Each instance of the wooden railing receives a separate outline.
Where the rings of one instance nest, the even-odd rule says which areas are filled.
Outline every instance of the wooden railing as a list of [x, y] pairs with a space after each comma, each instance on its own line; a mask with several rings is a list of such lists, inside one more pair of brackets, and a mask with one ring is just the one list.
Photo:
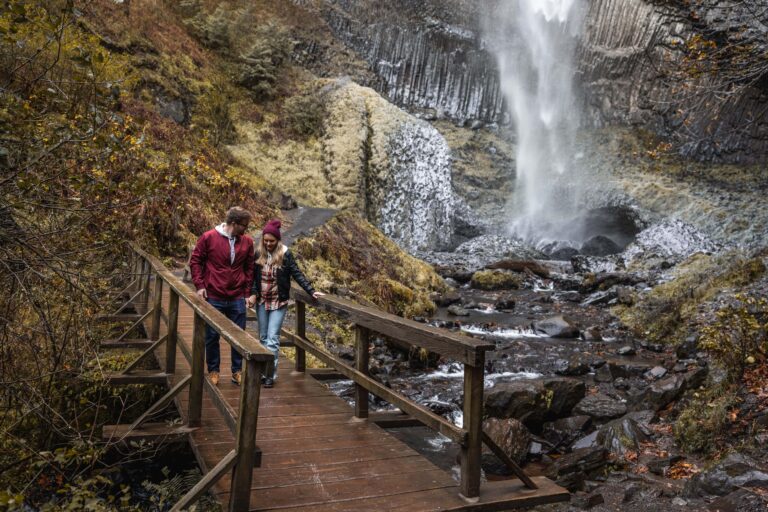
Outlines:
[[[369, 392], [395, 406], [419, 422], [444, 435], [460, 445], [460, 494], [468, 501], [475, 502], [480, 495], [481, 463], [481, 450], [483, 442], [504, 462], [508, 465], [527, 487], [535, 489], [536, 485], [482, 430], [483, 397], [485, 353], [495, 349], [495, 344], [449, 332], [354, 303], [339, 297], [327, 295], [315, 300], [295, 286], [290, 293], [296, 302], [296, 322], [295, 331], [283, 329], [283, 334], [296, 346], [295, 369], [304, 373], [307, 352], [355, 383], [355, 417], [368, 418]], [[378, 333], [392, 339], [445, 356], [463, 364], [464, 368], [463, 401], [463, 425], [459, 427], [424, 407], [406, 398], [371, 377], [369, 373], [369, 349], [371, 333]], [[354, 325], [356, 358], [354, 367], [345, 363], [338, 357], [312, 343], [306, 336], [306, 305], [327, 311]]]
[[[131, 268], [134, 278], [126, 290], [129, 298], [110, 318], [117, 318], [129, 302], [138, 305], [140, 310], [138, 317], [117, 341], [123, 340], [148, 319], [149, 347], [119, 375], [112, 377], [113, 382], [170, 382], [176, 370], [176, 355], [178, 347], [191, 366], [191, 373], [175, 383], [172, 388], [133, 423], [120, 431], [125, 434], [137, 429], [151, 417], [166, 407], [185, 387], [189, 386], [186, 433], [200, 426], [204, 388], [224, 419], [235, 438], [235, 447], [184, 496], [171, 510], [178, 511], [186, 509], [226, 474], [231, 471], [230, 511], [248, 511], [253, 468], [257, 460], [255, 440], [258, 415], [261, 377], [274, 357], [272, 352], [210, 305], [164, 266], [161, 261], [134, 245], [130, 245]], [[222, 339], [242, 355], [244, 368], [241, 385], [239, 410], [235, 411], [227, 402], [217, 387], [205, 378], [205, 326], [209, 326], [219, 333]], [[179, 300], [186, 302], [194, 312], [194, 329], [191, 354], [184, 344], [178, 344], [178, 326]], [[136, 367], [162, 343], [166, 345], [163, 374], [149, 375], [135, 372]], [[163, 311], [162, 304], [163, 289], [167, 285], [170, 298], [167, 311]], [[160, 337], [162, 319], [166, 321], [166, 334]]]

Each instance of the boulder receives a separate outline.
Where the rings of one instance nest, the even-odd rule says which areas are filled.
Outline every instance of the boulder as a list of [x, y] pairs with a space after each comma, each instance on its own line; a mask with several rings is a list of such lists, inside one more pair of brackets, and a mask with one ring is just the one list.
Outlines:
[[625, 455], [628, 450], [638, 451], [640, 447], [640, 443], [647, 442], [650, 437], [650, 432], [648, 432], [632, 418], [624, 417], [610, 422], [602, 426], [599, 430], [596, 439], [597, 444], [603, 447], [611, 453], [621, 456]]
[[581, 338], [585, 341], [602, 341], [602, 335], [601, 330], [599, 326], [591, 326], [582, 331]]
[[647, 371], [652, 368], [649, 364], [638, 361], [609, 361], [608, 366], [614, 378], [626, 378], [643, 377]]
[[591, 417], [583, 415], [581, 416], [572, 416], [543, 424], [542, 437], [556, 447], [569, 446], [587, 430], [591, 424]]
[[472, 288], [484, 290], [492, 290], [517, 289], [521, 287], [522, 283], [522, 279], [516, 274], [510, 271], [498, 270], [484, 270], [473, 273], [471, 280], [471, 284]]
[[587, 356], [577, 353], [572, 355], [567, 359], [560, 359], [555, 362], [555, 374], [567, 376], [580, 376], [589, 373], [591, 366], [591, 361]]
[[433, 302], [439, 307], [447, 307], [453, 304], [455, 304], [461, 301], [461, 295], [455, 290], [451, 290], [442, 294], [438, 294], [433, 298]]
[[506, 455], [519, 464], [523, 462], [528, 452], [531, 439], [531, 435], [524, 425], [516, 419], [510, 418], [503, 419], [497, 418], [488, 418], [483, 423], [482, 427], [484, 431], [502, 450]]
[[470, 312], [466, 309], [456, 304], [453, 304], [447, 308], [448, 315], [459, 316], [463, 316], [465, 317], [470, 315]]
[[675, 400], [685, 391], [686, 387], [685, 377], [679, 375], [675, 375], [655, 382], [641, 390], [630, 391], [630, 409], [635, 410], [652, 409], [657, 411], [662, 409]]
[[579, 254], [578, 250], [572, 247], [562, 247], [555, 250], [550, 253], [549, 256], [552, 260], [565, 261], [569, 261], [575, 256]]
[[545, 470], [545, 476], [556, 481], [557, 484], [562, 486], [573, 492], [582, 488], [586, 479], [592, 474], [602, 469], [608, 461], [608, 451], [601, 447], [587, 448], [575, 450], [571, 453], [561, 457]]
[[590, 256], [606, 256], [619, 253], [622, 251], [621, 247], [608, 237], [601, 235], [597, 235], [586, 241], [582, 246], [580, 252], [585, 255]]
[[689, 497], [701, 497], [710, 495], [723, 496], [743, 487], [768, 487], [768, 466], [761, 464], [747, 456], [739, 453], [731, 453], [720, 462], [710, 469], [696, 475], [689, 480], [684, 489], [683, 495]]
[[575, 413], [589, 416], [597, 420], [605, 420], [620, 417], [627, 413], [627, 406], [622, 402], [603, 394], [598, 393], [594, 395], [589, 395], [582, 399], [574, 408]]
[[502, 260], [490, 264], [486, 266], [486, 269], [511, 270], [517, 272], [522, 272], [529, 271], [538, 276], [544, 278], [550, 278], [550, 270], [540, 263], [535, 261], [517, 260]]
[[586, 388], [584, 383], [575, 379], [561, 378], [546, 378], [497, 384], [486, 393], [485, 402], [485, 411], [488, 416], [500, 418], [516, 418], [530, 428], [539, 432], [544, 421], [557, 419], [568, 416], [575, 405], [585, 396]]
[[535, 332], [547, 335], [552, 338], [577, 338], [579, 335], [579, 329], [564, 317], [561, 315], [550, 317], [544, 320], [532, 323], [532, 328]]
[[499, 298], [496, 302], [494, 306], [496, 310], [501, 311], [506, 311], [513, 310], [516, 305], [516, 301], [512, 297], [504, 296]]

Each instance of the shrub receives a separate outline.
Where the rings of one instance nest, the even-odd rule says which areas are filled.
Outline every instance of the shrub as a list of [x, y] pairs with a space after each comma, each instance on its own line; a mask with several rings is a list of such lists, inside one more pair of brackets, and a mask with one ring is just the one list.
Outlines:
[[474, 273], [471, 280], [471, 284], [473, 288], [485, 290], [491, 290], [508, 289], [512, 288], [516, 289], [520, 287], [521, 283], [520, 277], [513, 273], [508, 271], [498, 270], [482, 270]]
[[327, 113], [324, 95], [317, 93], [312, 93], [304, 95], [291, 97], [285, 103], [283, 109], [283, 121], [287, 133], [294, 138], [306, 140], [311, 137], [318, 137], [322, 135], [323, 131], [323, 124]]
[[257, 29], [250, 47], [240, 57], [239, 74], [237, 80], [238, 84], [250, 90], [256, 100], [268, 99], [274, 95], [279, 69], [288, 59], [292, 50], [292, 41], [287, 31], [273, 24], [268, 24]]
[[730, 422], [729, 411], [736, 404], [737, 399], [733, 391], [719, 387], [711, 390], [701, 396], [694, 395], [693, 400], [683, 409], [674, 425], [673, 429], [676, 440], [685, 451], [704, 453], [711, 453], [717, 450], [720, 444], [720, 440], [726, 432]]
[[726, 368], [734, 379], [739, 379], [743, 374], [749, 358], [760, 359], [764, 360], [768, 351], [768, 300], [762, 297], [752, 297], [739, 294], [735, 297], [732, 302], [717, 312], [717, 318], [715, 322], [702, 328], [702, 333], [699, 346], [708, 351]]

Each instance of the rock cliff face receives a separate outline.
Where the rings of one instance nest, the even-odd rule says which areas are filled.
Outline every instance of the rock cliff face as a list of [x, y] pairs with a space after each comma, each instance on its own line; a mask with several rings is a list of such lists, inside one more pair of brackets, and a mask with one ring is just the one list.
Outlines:
[[335, 35], [365, 59], [378, 78], [370, 85], [397, 105], [423, 111], [427, 118], [446, 117], [457, 121], [476, 120], [487, 122], [499, 121], [503, 114], [503, 100], [493, 57], [484, 50], [478, 29], [476, 6], [471, 2], [452, 0], [447, 2], [403, 0], [391, 2], [378, 2], [370, 0], [327, 0], [320, 3], [320, 11]]
[[[583, 41], [578, 53], [579, 81], [584, 100], [585, 120], [591, 126], [630, 125], [650, 129], [677, 143], [682, 154], [705, 160], [732, 162], [762, 161], [768, 153], [767, 95], [761, 79], [754, 87], [733, 87], [727, 95], [713, 93], [723, 85], [708, 75], [688, 79], [688, 87], [682, 87], [680, 69], [686, 45], [695, 37], [724, 44], [743, 33], [759, 49], [768, 45], [764, 26], [750, 3], [721, 0], [590, 0], [587, 4], [586, 24]], [[385, 3], [371, 0], [302, 0], [300, 4], [317, 10], [336, 36], [365, 60], [376, 77], [368, 84], [394, 103], [430, 119], [444, 117], [460, 123], [469, 120], [504, 123], [508, 120], [500, 87], [496, 63], [484, 40], [483, 27], [501, 0], [486, 2], [393, 0]]]

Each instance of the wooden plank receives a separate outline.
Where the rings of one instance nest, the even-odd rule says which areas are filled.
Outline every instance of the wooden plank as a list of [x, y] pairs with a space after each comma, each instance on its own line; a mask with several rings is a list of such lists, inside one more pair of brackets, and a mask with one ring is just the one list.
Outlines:
[[419, 511], [424, 512], [436, 511], [469, 512], [491, 512], [530, 508], [535, 506], [569, 501], [570, 493], [543, 477], [533, 477], [539, 490], [535, 491], [527, 490], [519, 480], [496, 481], [484, 483], [478, 503], [470, 504], [459, 498], [455, 488], [443, 488], [431, 490], [391, 494], [383, 497], [355, 499], [302, 506], [281, 508], [281, 512], [347, 512], [370, 511], [407, 512]]
[[112, 385], [145, 384], [166, 384], [167, 379], [170, 375], [164, 372], [148, 371], [139, 371], [128, 375], [124, 375], [120, 373], [109, 373], [105, 374], [105, 379]]
[[102, 440], [108, 442], [112, 442], [116, 440], [125, 441], [140, 441], [170, 443], [184, 443], [188, 441], [189, 434], [195, 430], [185, 425], [169, 425], [165, 423], [146, 423], [138, 428], [131, 429], [131, 425], [124, 424], [114, 425], [105, 425], [102, 430]]
[[307, 453], [315, 451], [323, 451], [329, 449], [345, 449], [360, 448], [373, 445], [378, 446], [395, 443], [398, 441], [381, 429], [356, 432], [352, 431], [345, 431], [333, 436], [316, 438], [311, 445], [307, 443], [297, 443], [292, 439], [259, 439], [259, 445], [264, 453]]
[[95, 317], [96, 322], [103, 323], [135, 322], [142, 317], [138, 314], [112, 314], [110, 315], [100, 315]]
[[390, 314], [373, 308], [366, 307], [336, 296], [328, 295], [314, 299], [294, 285], [291, 290], [291, 295], [294, 299], [328, 311], [338, 316], [342, 319], [367, 328], [371, 330], [413, 345], [425, 348], [431, 351], [467, 364], [477, 366], [484, 352], [495, 350], [494, 343], [453, 333]]
[[205, 347], [205, 338], [206, 324], [204, 319], [196, 312], [194, 318], [192, 347], [191, 373], [192, 377], [188, 394], [189, 398], [187, 422], [191, 426], [199, 426], [202, 410], [202, 398], [203, 391]]
[[267, 471], [256, 471], [253, 478], [252, 489], [272, 488], [335, 482], [364, 478], [373, 479], [384, 476], [400, 474], [404, 472], [417, 472], [434, 470], [435, 466], [429, 461], [417, 455], [395, 459], [372, 461], [354, 462], [346, 464], [304, 466], [295, 468], [274, 469]]
[[412, 449], [394, 444], [385, 445], [369, 445], [362, 451], [356, 452], [347, 448], [326, 448], [321, 450], [302, 452], [280, 453], [274, 453], [265, 456], [262, 465], [262, 469], [270, 469], [311, 465], [347, 464], [353, 462], [400, 458], [419, 454]]
[[424, 426], [419, 420], [400, 411], [382, 411], [378, 412], [369, 413], [369, 421], [383, 428], [392, 428], [413, 427]]
[[344, 481], [259, 489], [251, 490], [251, 510], [264, 510], [277, 509], [287, 506], [308, 505], [321, 505], [329, 502], [382, 496], [386, 496], [394, 492], [407, 492], [413, 490], [424, 490], [450, 487], [455, 488], [455, 484], [446, 473], [438, 469], [419, 471], [382, 476], [377, 478], [374, 485], [363, 486], [364, 480], [358, 479]]
[[463, 445], [467, 438], [467, 431], [455, 426], [425, 407], [412, 402], [375, 380], [358, 372], [345, 364], [337, 357], [315, 346], [310, 342], [291, 334], [296, 344], [304, 347], [304, 349], [328, 365], [332, 366], [355, 382], [363, 385], [371, 392], [402, 410], [418, 419], [427, 426]]
[[314, 378], [314, 379], [322, 381], [327, 380], [338, 380], [347, 379], [344, 375], [340, 373], [334, 368], [311, 368], [306, 370], [306, 373]]
[[120, 372], [124, 374], [129, 374], [146, 358], [154, 354], [155, 349], [161, 344], [165, 342], [166, 336], [164, 335], [155, 341], [151, 343], [151, 345], [131, 363], [124, 369]]

